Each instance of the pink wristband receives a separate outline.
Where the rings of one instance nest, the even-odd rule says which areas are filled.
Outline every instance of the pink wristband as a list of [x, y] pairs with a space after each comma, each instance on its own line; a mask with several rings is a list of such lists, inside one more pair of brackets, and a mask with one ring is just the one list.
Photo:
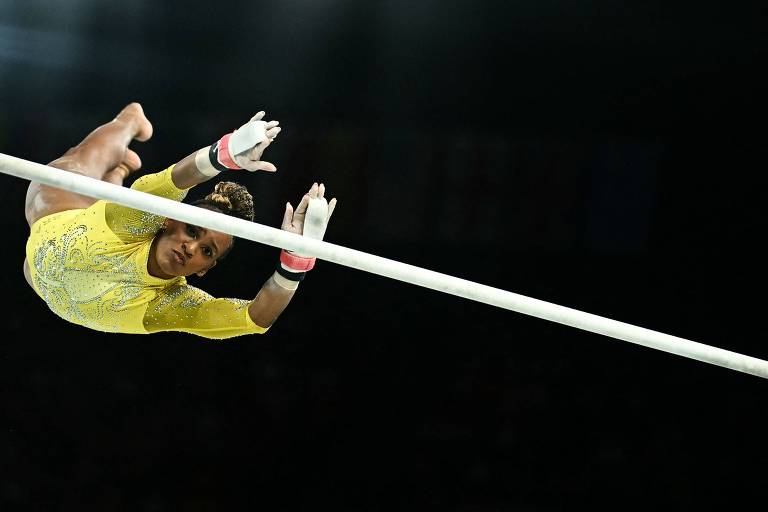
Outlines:
[[229, 169], [236, 170], [242, 169], [233, 160], [230, 155], [229, 148], [229, 140], [232, 134], [230, 133], [223, 136], [220, 140], [218, 144], [219, 145], [217, 157], [221, 164]]
[[292, 270], [299, 272], [303, 272], [311, 270], [314, 266], [316, 259], [315, 257], [304, 257], [295, 255], [283, 249], [280, 254], [280, 262]]

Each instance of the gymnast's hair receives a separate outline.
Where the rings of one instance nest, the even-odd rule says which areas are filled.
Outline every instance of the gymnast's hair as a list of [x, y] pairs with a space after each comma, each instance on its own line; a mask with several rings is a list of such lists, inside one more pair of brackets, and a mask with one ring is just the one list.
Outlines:
[[[215, 185], [214, 190], [203, 198], [194, 201], [190, 204], [253, 222], [254, 214], [254, 207], [253, 198], [246, 187], [237, 183], [225, 181], [221, 181]], [[221, 254], [218, 259], [223, 259], [229, 252], [234, 244], [234, 236], [233, 243], [230, 248]]]

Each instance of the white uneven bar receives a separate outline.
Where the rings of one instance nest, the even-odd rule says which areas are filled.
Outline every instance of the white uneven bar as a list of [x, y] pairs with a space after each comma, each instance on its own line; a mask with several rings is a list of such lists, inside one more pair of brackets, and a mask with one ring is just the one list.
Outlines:
[[768, 361], [741, 354], [602, 317], [392, 260], [318, 240], [304, 237], [278, 229], [141, 192], [0, 153], [0, 171], [12, 175], [96, 198], [103, 199], [159, 215], [172, 218], [261, 243], [294, 251], [346, 266], [555, 322], [761, 377], [768, 378]]

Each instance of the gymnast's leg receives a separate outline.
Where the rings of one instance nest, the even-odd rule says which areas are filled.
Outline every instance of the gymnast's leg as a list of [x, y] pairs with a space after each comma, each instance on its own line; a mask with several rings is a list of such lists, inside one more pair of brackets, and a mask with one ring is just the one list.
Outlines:
[[[131, 102], [112, 121], [100, 126], [86, 136], [82, 142], [48, 165], [65, 171], [72, 172], [120, 185], [127, 176], [141, 167], [141, 161], [138, 155], [127, 147], [132, 140], [145, 141], [151, 137], [153, 129], [151, 124], [146, 117], [140, 104]], [[35, 182], [31, 182], [28, 188], [25, 204], [25, 215], [30, 227], [39, 219], [52, 214], [67, 210], [86, 208], [95, 203], [96, 199]], [[28, 263], [26, 258], [23, 265], [24, 276], [31, 287], [32, 285]]]
[[[132, 140], [145, 141], [151, 137], [153, 130], [139, 103], [130, 103], [113, 120], [100, 126], [86, 136], [84, 140], [48, 165], [54, 167], [120, 185], [130, 173], [140, 168], [141, 161], [138, 155], [127, 147]], [[25, 215], [30, 226], [39, 219], [48, 215], [72, 209], [86, 208], [98, 200], [96, 199], [46, 185], [33, 181], [28, 188], [25, 205]]]

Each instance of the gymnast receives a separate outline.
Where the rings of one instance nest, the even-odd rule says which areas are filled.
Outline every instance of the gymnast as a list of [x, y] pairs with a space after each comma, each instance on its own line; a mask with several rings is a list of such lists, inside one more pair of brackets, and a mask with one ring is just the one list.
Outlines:
[[[55, 314], [70, 322], [101, 332], [143, 334], [175, 330], [217, 340], [267, 331], [290, 302], [301, 280], [314, 265], [315, 258], [281, 249], [276, 268], [252, 300], [215, 297], [187, 283], [187, 275], [205, 276], [231, 249], [235, 240], [231, 235], [56, 188], [32, 181], [26, 194], [25, 213], [30, 229], [23, 269], [27, 282]], [[276, 167], [260, 157], [281, 130], [278, 121], [263, 122], [263, 110], [241, 127], [160, 172], [139, 177], [131, 186], [135, 190], [182, 202], [189, 189], [224, 172], [227, 176], [238, 170], [276, 172]], [[49, 166], [119, 185], [142, 165], [138, 154], [128, 147], [132, 141], [147, 141], [154, 130], [139, 103], [129, 103], [111, 122], [101, 125]], [[326, 201], [324, 184], [314, 183], [295, 208], [286, 203], [281, 230], [322, 240], [337, 200]], [[253, 221], [253, 199], [246, 187], [231, 181], [219, 181], [208, 195], [191, 203], [198, 207]]]

